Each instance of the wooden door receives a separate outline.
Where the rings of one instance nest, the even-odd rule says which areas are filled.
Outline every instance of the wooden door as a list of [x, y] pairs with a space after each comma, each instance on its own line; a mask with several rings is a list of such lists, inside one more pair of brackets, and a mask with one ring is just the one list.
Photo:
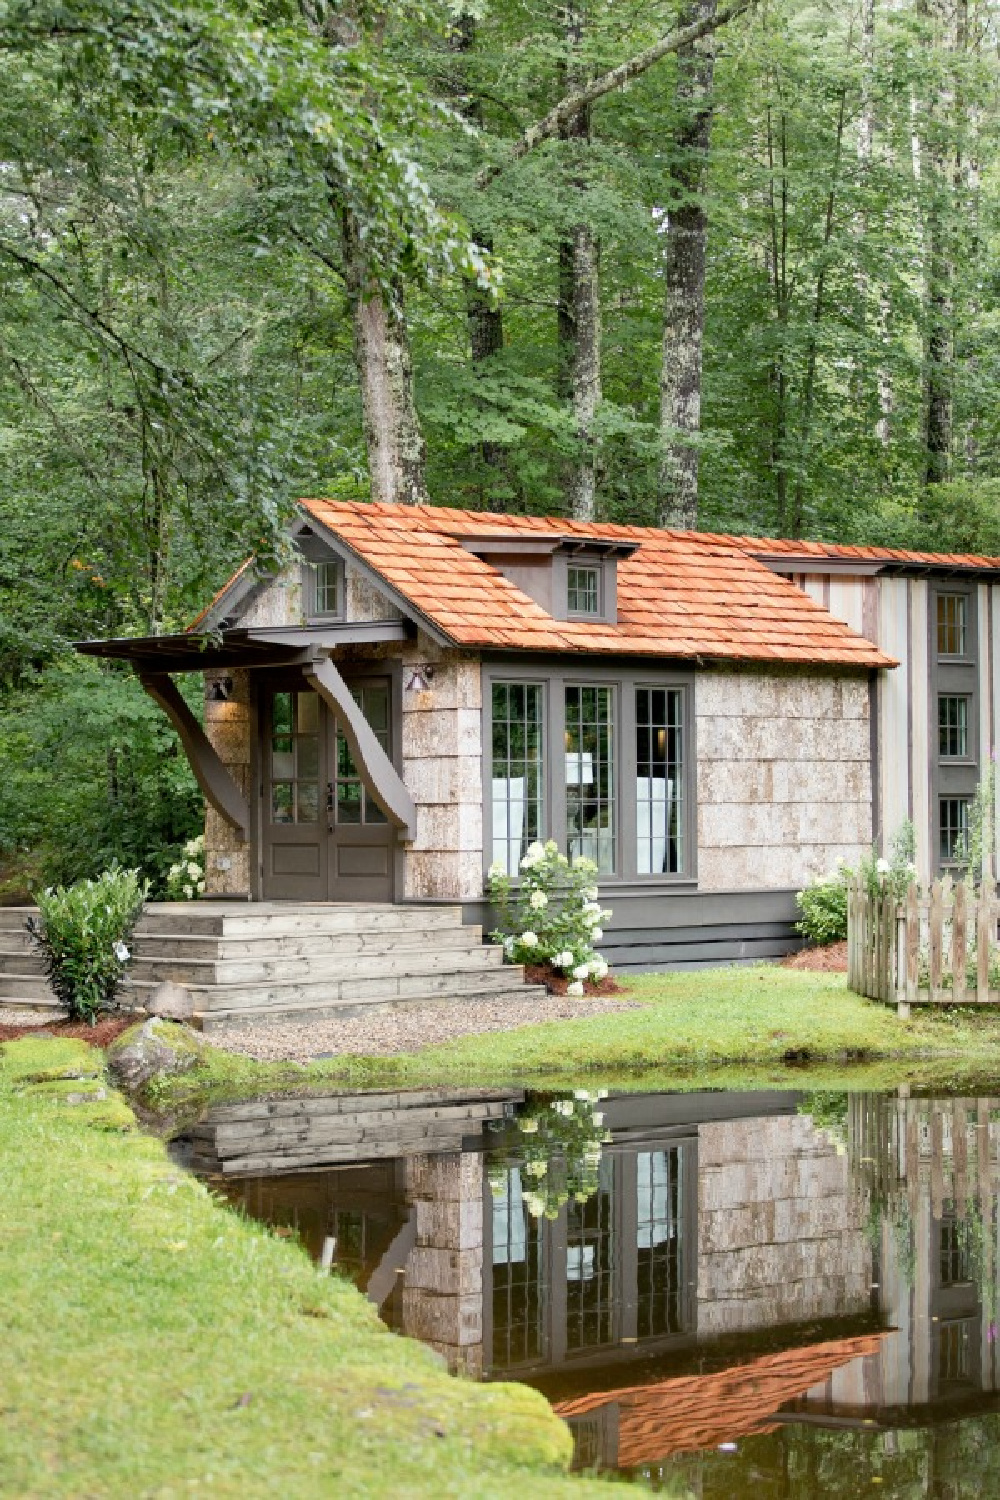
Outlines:
[[[315, 691], [297, 683], [270, 686], [262, 697], [263, 833], [263, 898], [275, 900], [385, 902], [393, 900], [396, 831], [363, 783], [335, 717]], [[350, 689], [389, 758], [393, 758], [393, 738], [391, 679], [385, 675], [351, 680]]]

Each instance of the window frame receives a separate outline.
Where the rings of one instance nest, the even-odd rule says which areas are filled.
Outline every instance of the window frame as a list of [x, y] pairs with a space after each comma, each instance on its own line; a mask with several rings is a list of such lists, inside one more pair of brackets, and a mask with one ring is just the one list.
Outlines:
[[[928, 594], [928, 631], [929, 675], [927, 708], [930, 844], [932, 870], [942, 874], [954, 868], [953, 861], [944, 861], [941, 856], [942, 802], [951, 798], [971, 799], [975, 793], [980, 773], [981, 743], [981, 689], [979, 665], [979, 586], [976, 581], [964, 582], [951, 579], [930, 582]], [[967, 699], [967, 754], [954, 757], [941, 754], [939, 720], [941, 699], [950, 697]], [[937, 629], [938, 599], [943, 596], [966, 598], [964, 654], [938, 652]]]
[[[345, 620], [345, 590], [346, 574], [343, 560], [331, 554], [327, 557], [309, 559], [304, 566], [303, 587], [306, 623], [327, 623]], [[337, 608], [333, 610], [320, 609], [319, 604], [319, 568], [332, 568], [336, 579], [337, 597]]]
[[[603, 599], [603, 566], [597, 561], [571, 559], [567, 561], [566, 578], [566, 601], [567, 615], [568, 619], [593, 620], [600, 621], [604, 616]], [[574, 572], [591, 574], [594, 580], [594, 595], [595, 607], [591, 610], [584, 610], [573, 606], [570, 600], [572, 585], [571, 576]]]
[[[697, 752], [695, 706], [695, 671], [689, 667], [652, 669], [640, 663], [609, 660], [605, 666], [594, 666], [577, 657], [537, 660], [497, 655], [482, 660], [482, 736], [483, 870], [485, 879], [492, 861], [492, 683], [515, 682], [542, 687], [544, 704], [543, 839], [555, 838], [563, 851], [566, 826], [565, 767], [565, 687], [570, 686], [607, 686], [613, 689], [613, 745], [615, 792], [615, 872], [598, 876], [601, 887], [692, 888], [697, 884]], [[680, 689], [682, 693], [682, 840], [683, 868], [675, 873], [638, 873], [636, 774], [636, 688]]]

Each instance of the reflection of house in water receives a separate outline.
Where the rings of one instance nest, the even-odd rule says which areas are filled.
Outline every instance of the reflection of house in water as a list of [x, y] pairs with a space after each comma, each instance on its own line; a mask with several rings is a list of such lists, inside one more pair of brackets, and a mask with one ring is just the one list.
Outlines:
[[227, 1193], [257, 1216], [295, 1229], [318, 1259], [349, 1271], [393, 1327], [433, 1344], [458, 1371], [526, 1380], [546, 1393], [576, 1431], [579, 1461], [653, 1469], [670, 1455], [773, 1430], [900, 1420], [904, 1406], [978, 1402], [996, 1383], [991, 1329], [996, 1257], [996, 1141], [987, 1106], [856, 1097], [845, 1134], [816, 1127], [798, 1094], [623, 1095], [595, 1103], [528, 1099], [518, 1091], [467, 1091], [262, 1102], [216, 1110], [193, 1135], [194, 1166], [224, 1179]]

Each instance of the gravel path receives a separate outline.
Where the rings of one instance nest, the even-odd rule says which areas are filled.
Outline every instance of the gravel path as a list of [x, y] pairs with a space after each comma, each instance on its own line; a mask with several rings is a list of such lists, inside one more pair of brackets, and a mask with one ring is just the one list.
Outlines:
[[552, 995], [547, 1000], [502, 998], [466, 1003], [454, 1002], [406, 1008], [342, 1020], [331, 1019], [294, 1023], [232, 1027], [212, 1033], [211, 1044], [264, 1061], [289, 1060], [304, 1062], [319, 1057], [345, 1054], [384, 1056], [412, 1052], [468, 1034], [505, 1031], [542, 1022], [568, 1020], [637, 1008], [635, 1003], [618, 997], [593, 996], [574, 999]]

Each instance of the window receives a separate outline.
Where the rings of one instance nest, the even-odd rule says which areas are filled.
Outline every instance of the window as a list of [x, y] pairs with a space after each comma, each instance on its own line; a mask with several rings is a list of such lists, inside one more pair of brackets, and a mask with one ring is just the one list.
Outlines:
[[312, 613], [317, 616], [338, 616], [341, 612], [341, 564], [336, 560], [315, 563], [313, 570], [313, 606]]
[[636, 689], [636, 810], [637, 870], [639, 874], [679, 873], [683, 867], [683, 690], [641, 687]]
[[492, 690], [492, 860], [511, 876], [518, 873], [520, 861], [529, 844], [544, 837], [544, 691], [541, 685], [515, 682], [493, 682]]
[[682, 1153], [679, 1147], [667, 1150], [637, 1153], [637, 1332], [639, 1339], [683, 1332], [683, 1281], [681, 1257]]
[[961, 857], [968, 844], [969, 808], [971, 799], [967, 797], [941, 797], [939, 801], [939, 858], [942, 865], [956, 863]]
[[296, 692], [275, 692], [272, 699], [271, 725], [270, 783], [271, 821], [276, 824], [318, 823], [319, 817], [319, 699], [310, 689]]
[[942, 759], [969, 758], [969, 699], [965, 696], [947, 694], [938, 696], [939, 754]]
[[509, 1168], [500, 1183], [491, 1184], [492, 1220], [492, 1363], [494, 1368], [504, 1370], [543, 1358], [546, 1352], [545, 1319], [547, 1300], [544, 1273], [543, 1232], [547, 1220], [531, 1216], [524, 1201], [524, 1189], [519, 1168]]
[[966, 655], [967, 643], [967, 625], [968, 597], [963, 594], [953, 594], [937, 593], [937, 651], [939, 656], [962, 657]]
[[575, 614], [597, 616], [601, 613], [600, 596], [600, 570], [594, 566], [576, 566], [570, 565], [567, 570], [567, 606], [569, 614]]
[[[336, 820], [338, 825], [385, 824], [388, 818], [364, 786], [345, 737], [338, 728], [336, 747]], [[384, 682], [353, 684], [351, 691], [382, 749], [390, 756], [389, 729], [389, 684]]]
[[592, 1349], [614, 1342], [616, 1318], [614, 1231], [614, 1187], [615, 1157], [605, 1153], [601, 1157], [597, 1190], [583, 1204], [571, 1197], [567, 1205], [566, 1242], [566, 1346], [569, 1351]]
[[611, 686], [591, 685], [566, 685], [565, 690], [565, 770], [566, 852], [571, 861], [583, 857], [593, 861], [602, 874], [614, 873], [616, 866], [615, 788], [614, 781], [614, 690]]

